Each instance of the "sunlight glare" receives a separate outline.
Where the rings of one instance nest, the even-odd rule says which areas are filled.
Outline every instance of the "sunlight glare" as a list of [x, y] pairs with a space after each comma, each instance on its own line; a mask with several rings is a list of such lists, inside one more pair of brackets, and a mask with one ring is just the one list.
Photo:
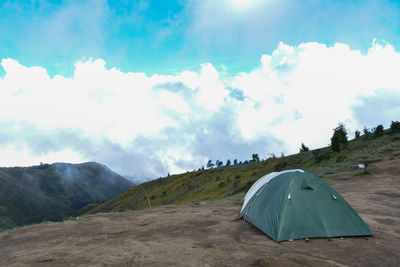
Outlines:
[[239, 8], [250, 7], [253, 3], [254, 5], [255, 0], [230, 0], [231, 4], [235, 7]]

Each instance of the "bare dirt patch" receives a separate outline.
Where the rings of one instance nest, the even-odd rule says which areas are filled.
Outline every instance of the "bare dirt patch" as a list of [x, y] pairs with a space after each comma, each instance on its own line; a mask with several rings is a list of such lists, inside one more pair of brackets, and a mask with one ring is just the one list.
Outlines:
[[78, 221], [31, 226], [17, 229], [7, 233], [0, 234], [0, 266], [9, 266], [33, 265], [40, 266], [160, 266], [170, 265], [175, 266], [343, 266], [400, 266], [400, 159], [382, 161], [370, 165], [371, 174], [338, 181], [334, 186], [350, 203], [375, 233], [374, 237], [343, 238], [300, 240], [276, 243], [244, 221], [236, 219], [242, 203], [238, 200], [228, 200], [205, 203], [197, 205], [170, 205], [147, 210], [85, 216]]

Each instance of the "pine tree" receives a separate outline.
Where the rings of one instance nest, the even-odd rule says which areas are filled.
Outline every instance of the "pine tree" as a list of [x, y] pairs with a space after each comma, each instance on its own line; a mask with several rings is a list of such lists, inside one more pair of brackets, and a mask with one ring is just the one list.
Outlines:
[[301, 144], [300, 152], [308, 152], [309, 150], [309, 148], [308, 147], [304, 145], [304, 143]]
[[363, 130], [364, 136], [369, 136], [371, 133], [369, 129], [365, 126]]
[[260, 160], [259, 155], [257, 154], [252, 154], [252, 161], [255, 162], [259, 162]]
[[375, 136], [379, 136], [383, 134], [384, 130], [384, 129], [383, 125], [379, 125], [375, 128], [374, 129], [374, 134]]
[[355, 133], [355, 139], [358, 139], [359, 138], [361, 133], [359, 132], [361, 131], [356, 130]]
[[207, 163], [207, 168], [213, 168], [215, 166], [212, 162], [212, 160], [209, 160]]
[[331, 138], [331, 149], [336, 152], [338, 152], [342, 151], [347, 148], [348, 142], [347, 136], [347, 132], [343, 123], [339, 123], [337, 127], [334, 129], [333, 130], [334, 132], [332, 137]]

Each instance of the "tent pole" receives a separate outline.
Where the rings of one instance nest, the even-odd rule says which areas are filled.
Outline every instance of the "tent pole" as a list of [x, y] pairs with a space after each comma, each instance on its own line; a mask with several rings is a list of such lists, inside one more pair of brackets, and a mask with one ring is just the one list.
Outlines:
[[145, 194], [147, 200], [150, 208], [152, 208], [150, 201], [144, 187], [142, 185], [142, 188]]

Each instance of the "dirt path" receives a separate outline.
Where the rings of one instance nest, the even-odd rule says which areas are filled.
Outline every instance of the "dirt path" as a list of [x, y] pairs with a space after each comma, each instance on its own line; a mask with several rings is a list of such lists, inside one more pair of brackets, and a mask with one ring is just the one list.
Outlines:
[[235, 220], [242, 203], [237, 200], [227, 200], [201, 204], [196, 206], [182, 205], [172, 205], [160, 207], [152, 210], [92, 215], [84, 217], [82, 221], [58, 223], [21, 228], [0, 236], [0, 266], [21, 266], [25, 265], [48, 266], [109, 266], [113, 265], [124, 266], [240, 266], [256, 265], [261, 266], [347, 266], [400, 266], [400, 159], [385, 161], [371, 165], [372, 175], [362, 176], [337, 183], [333, 186], [346, 198], [375, 233], [375, 237], [365, 238], [356, 238], [312, 239], [308, 242], [300, 241], [276, 243], [242, 220]]

